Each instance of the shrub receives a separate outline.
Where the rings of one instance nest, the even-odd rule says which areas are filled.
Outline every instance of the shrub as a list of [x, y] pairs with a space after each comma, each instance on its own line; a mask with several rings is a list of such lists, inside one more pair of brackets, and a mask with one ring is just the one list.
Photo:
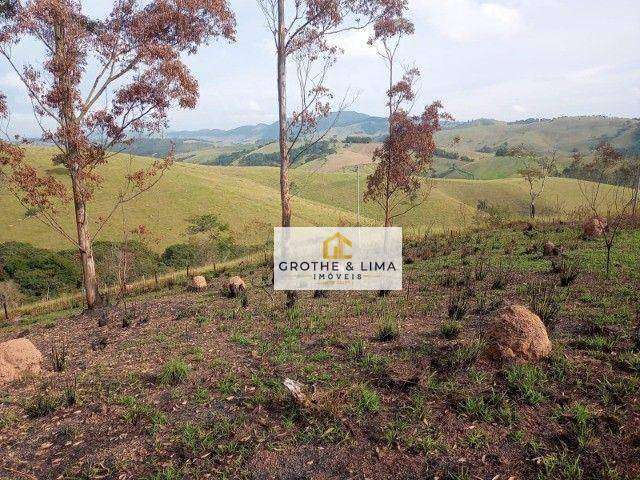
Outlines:
[[190, 266], [198, 265], [201, 261], [201, 256], [198, 248], [194, 245], [186, 244], [185, 243], [172, 245], [166, 248], [161, 257], [163, 264], [169, 267], [177, 270], [186, 268]]
[[166, 415], [152, 405], [146, 403], [140, 402], [132, 396], [125, 396], [120, 399], [120, 404], [126, 407], [123, 417], [124, 420], [135, 425], [139, 425], [143, 422], [147, 422], [150, 424], [152, 431], [156, 431], [160, 426], [166, 424], [167, 420]]
[[163, 384], [177, 384], [186, 380], [188, 376], [190, 369], [189, 365], [184, 360], [176, 358], [168, 361], [164, 366], [160, 376], [160, 382]]
[[492, 284], [492, 288], [496, 290], [502, 290], [508, 285], [509, 281], [509, 274], [506, 268], [500, 266], [494, 270], [494, 272]]
[[475, 311], [477, 314], [486, 315], [499, 309], [502, 304], [503, 300], [500, 296], [494, 295], [488, 290], [482, 290], [477, 293], [476, 298], [476, 306]]
[[[0, 308], [2, 308], [1, 302], [2, 300], [6, 301], [8, 308], [13, 308], [20, 305], [25, 298], [24, 294], [20, 290], [19, 285], [14, 281], [9, 279], [4, 281], [0, 281]], [[0, 310], [0, 314], [2, 315], [5, 313]], [[2, 270], [0, 270], [0, 275], [2, 274]]]
[[122, 264], [126, 261], [126, 282], [143, 277], [150, 277], [164, 269], [159, 255], [152, 251], [145, 245], [139, 241], [135, 240], [130, 240], [126, 242], [121, 242], [101, 241], [95, 242], [93, 246], [97, 272], [101, 281], [107, 284], [115, 284], [123, 280], [121, 277], [122, 273]]
[[560, 279], [560, 285], [564, 287], [571, 285], [575, 281], [579, 275], [581, 270], [579, 263], [562, 257], [554, 266], [554, 269], [559, 273]]
[[455, 292], [450, 296], [448, 306], [448, 315], [452, 320], [457, 321], [461, 321], [467, 314], [469, 310], [469, 295], [467, 291], [461, 290]]
[[52, 367], [55, 372], [62, 372], [65, 370], [67, 363], [67, 349], [66, 345], [59, 346], [57, 345], [53, 345], [51, 354], [52, 358]]
[[38, 248], [26, 243], [12, 242], [0, 244], [0, 265], [2, 265], [3, 277], [12, 280], [19, 285], [21, 292], [32, 297], [57, 296], [62, 293], [79, 287], [81, 280], [81, 268], [75, 257]]
[[41, 392], [24, 404], [24, 409], [26, 414], [33, 419], [45, 416], [55, 411], [61, 405], [60, 399], [46, 392]]
[[556, 285], [542, 282], [539, 282], [528, 285], [529, 305], [534, 313], [539, 316], [547, 328], [554, 329], [556, 320], [564, 302], [564, 298], [558, 293]]
[[375, 335], [375, 339], [381, 342], [386, 342], [391, 341], [398, 337], [400, 333], [399, 326], [396, 319], [390, 316], [386, 316], [382, 323], [379, 324], [377, 331]]
[[441, 332], [444, 338], [449, 339], [457, 338], [462, 328], [462, 324], [457, 321], [447, 321], [442, 324], [441, 328]]

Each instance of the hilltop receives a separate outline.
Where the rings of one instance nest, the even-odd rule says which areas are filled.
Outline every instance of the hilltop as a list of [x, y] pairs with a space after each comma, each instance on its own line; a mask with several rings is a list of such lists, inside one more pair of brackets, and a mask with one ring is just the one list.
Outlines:
[[[465, 122], [445, 122], [443, 130], [436, 135], [437, 144], [444, 148], [453, 148], [453, 137], [460, 137], [460, 141], [455, 150], [466, 153], [493, 153], [504, 143], [511, 145], [527, 144], [543, 151], [558, 150], [569, 155], [574, 150], [588, 152], [603, 140], [609, 141], [616, 147], [629, 152], [640, 152], [640, 120], [636, 119], [599, 116], [568, 117], [549, 119], [531, 119], [509, 122], [487, 119], [482, 119]], [[228, 153], [230, 149], [245, 149], [253, 145], [257, 147], [277, 140], [277, 123], [268, 124], [246, 125], [229, 130], [209, 129], [193, 131], [170, 131], [162, 138], [141, 139], [130, 148], [132, 153], [152, 156], [165, 155], [172, 141], [175, 145], [177, 153], [187, 155], [191, 152], [200, 152], [196, 161], [200, 163], [213, 159], [221, 153]], [[327, 139], [340, 142], [349, 137], [367, 137], [375, 141], [384, 137], [389, 129], [385, 118], [347, 111], [339, 114], [334, 113], [320, 122], [319, 129], [323, 131], [334, 125]]]

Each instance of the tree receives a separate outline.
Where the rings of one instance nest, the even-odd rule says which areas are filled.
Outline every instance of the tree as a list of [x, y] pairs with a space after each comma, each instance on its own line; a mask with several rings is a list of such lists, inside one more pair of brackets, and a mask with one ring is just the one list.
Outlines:
[[[105, 164], [127, 145], [133, 136], [157, 132], [166, 127], [169, 107], [194, 108], [198, 98], [198, 83], [181, 59], [181, 54], [194, 54], [200, 46], [217, 37], [234, 39], [235, 19], [225, 0], [157, 0], [142, 2], [135, 0], [115, 0], [110, 14], [105, 19], [92, 19], [84, 14], [79, 0], [3, 0], [0, 28], [0, 52], [24, 84], [44, 141], [54, 144], [58, 152], [53, 161], [65, 167], [70, 178], [71, 190], [50, 176], [43, 175], [29, 165], [23, 154], [12, 150], [13, 146], [5, 144], [2, 159], [3, 175], [10, 190], [33, 216], [51, 227], [77, 247], [82, 265], [87, 304], [90, 309], [100, 302], [92, 242], [119, 207], [152, 187], [171, 164], [172, 156], [156, 161], [148, 168], [129, 172], [110, 212], [96, 220], [95, 231], [91, 235], [88, 203], [103, 182], [97, 168]], [[42, 61], [35, 65], [18, 65], [11, 51], [24, 37], [32, 37], [43, 49]], [[76, 230], [75, 235], [66, 232], [58, 220], [59, 206], [73, 201]]]
[[394, 84], [394, 74], [397, 52], [402, 38], [415, 32], [413, 24], [402, 18], [391, 18], [379, 23], [375, 28], [371, 43], [379, 43], [378, 52], [385, 62], [389, 76], [389, 88], [387, 92], [389, 116], [389, 133], [382, 146], [375, 150], [373, 160], [378, 162], [376, 169], [367, 179], [367, 186], [364, 196], [364, 201], [374, 201], [384, 210], [384, 226], [391, 227], [394, 219], [407, 213], [421, 203], [418, 198], [422, 187], [420, 176], [429, 166], [436, 148], [434, 135], [440, 128], [440, 118], [451, 118], [440, 113], [442, 106], [440, 102], [435, 102], [425, 108], [421, 116], [412, 116], [410, 112], [411, 106], [415, 100], [414, 86], [420, 74], [417, 68], [409, 69], [400, 81]]
[[606, 275], [610, 276], [612, 253], [618, 235], [624, 227], [634, 202], [634, 196], [625, 183], [610, 184], [606, 182], [611, 178], [616, 176], [611, 174], [619, 169], [623, 160], [623, 155], [607, 142], [601, 142], [596, 148], [594, 153], [590, 158], [578, 153], [574, 154], [574, 164], [584, 171], [592, 181], [584, 180], [579, 180], [579, 187], [581, 195], [592, 218], [598, 220], [602, 227], [602, 237], [606, 251]]
[[509, 155], [516, 158], [520, 158], [524, 160], [524, 166], [517, 172], [524, 178], [527, 183], [529, 188], [530, 204], [530, 217], [535, 219], [536, 213], [536, 204], [537, 200], [544, 192], [547, 179], [557, 173], [557, 152], [555, 151], [548, 155], [539, 155], [533, 150], [522, 145], [509, 150]]
[[191, 219], [190, 224], [187, 229], [187, 233], [191, 236], [190, 243], [199, 249], [199, 261], [206, 264], [218, 259], [224, 261], [234, 252], [235, 247], [229, 231], [229, 225], [220, 221], [216, 215], [210, 214], [205, 214]]
[[[276, 80], [278, 96], [278, 109], [280, 168], [280, 184], [282, 219], [281, 227], [290, 227], [292, 214], [289, 168], [292, 163], [291, 152], [297, 142], [303, 141], [309, 146], [324, 138], [331, 128], [318, 135], [315, 131], [319, 119], [328, 116], [331, 111], [332, 95], [324, 84], [328, 72], [341, 50], [328, 42], [330, 38], [348, 30], [361, 29], [373, 25], [376, 29], [384, 28], [384, 24], [403, 15], [407, 7], [407, 0], [257, 0], [265, 17], [267, 25], [273, 36], [277, 62]], [[300, 97], [299, 109], [288, 115], [287, 69], [289, 57], [295, 61]], [[295, 304], [295, 292], [287, 292], [287, 305]]]

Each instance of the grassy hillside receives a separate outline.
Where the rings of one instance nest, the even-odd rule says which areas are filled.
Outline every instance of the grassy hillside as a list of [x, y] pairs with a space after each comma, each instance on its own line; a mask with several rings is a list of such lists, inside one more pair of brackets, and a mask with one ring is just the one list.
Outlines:
[[[126, 207], [124, 214], [126, 224], [129, 229], [140, 224], [146, 224], [158, 238], [152, 246], [159, 250], [170, 244], [183, 241], [188, 218], [204, 213], [216, 213], [224, 221], [231, 225], [238, 242], [242, 244], [255, 244], [263, 242], [280, 217], [279, 191], [248, 178], [231, 174], [222, 169], [177, 163], [153, 190], [144, 194]], [[52, 233], [48, 227], [41, 224], [35, 219], [25, 219], [23, 208], [5, 191], [0, 191], [0, 203], [3, 213], [0, 219], [0, 242], [12, 240], [27, 241], [44, 248], [63, 248], [68, 246], [62, 238]], [[100, 171], [106, 180], [104, 186], [90, 205], [89, 213], [93, 219], [109, 210], [120, 187], [123, 176], [131, 164], [132, 170], [148, 164], [150, 159], [120, 155]], [[302, 226], [314, 225], [321, 221], [330, 224], [356, 220], [354, 215], [331, 206], [301, 199], [297, 203], [298, 207], [294, 213], [294, 224]], [[62, 179], [66, 178], [62, 168], [53, 169], [50, 160], [53, 150], [45, 148], [29, 148], [28, 155], [33, 163]], [[122, 239], [122, 213], [118, 212], [101, 237], [107, 239]], [[73, 232], [70, 205], [63, 214], [64, 224], [68, 231]]]
[[438, 144], [451, 145], [454, 137], [459, 136], [460, 142], [457, 147], [460, 151], [476, 152], [484, 147], [495, 148], [506, 142], [511, 145], [525, 144], [544, 151], [556, 149], [569, 154], [574, 148], [585, 153], [592, 149], [602, 140], [610, 141], [615, 147], [628, 149], [639, 147], [640, 120], [632, 119], [593, 116], [589, 117], [565, 117], [528, 123], [520, 122], [509, 123], [490, 120], [471, 122], [438, 132]]
[[[101, 239], [121, 240], [123, 220], [128, 230], [142, 223], [150, 228], [153, 236], [152, 249], [161, 250], [168, 245], [183, 241], [188, 218], [205, 213], [214, 213], [231, 226], [238, 243], [244, 245], [263, 244], [270, 236], [273, 226], [278, 224], [280, 216], [280, 203], [278, 169], [273, 167], [214, 167], [177, 163], [153, 190], [144, 194], [116, 215], [102, 234]], [[526, 215], [529, 194], [525, 183], [520, 177], [494, 180], [437, 179], [430, 182], [432, 189], [427, 201], [397, 222], [415, 232], [424, 232], [427, 228], [439, 231], [462, 228], [478, 222], [477, 204], [481, 200], [502, 210], [505, 215]], [[309, 167], [292, 170], [294, 226], [355, 224], [357, 205], [357, 177], [355, 172], [327, 173], [316, 172]], [[0, 201], [5, 213], [0, 219], [0, 242], [12, 240], [27, 241], [42, 248], [68, 248], [63, 238], [56, 235], [35, 219], [25, 219], [23, 210], [16, 201], [5, 192], [0, 192]], [[120, 155], [100, 171], [106, 180], [104, 186], [90, 205], [90, 216], [95, 219], [109, 210], [121, 186], [121, 181], [127, 169], [137, 169], [149, 163], [151, 159]], [[547, 189], [538, 202], [538, 210], [541, 216], [559, 216], [580, 206], [581, 198], [577, 180], [558, 178], [549, 180]], [[32, 148], [27, 152], [33, 163], [65, 180], [65, 171], [60, 168], [53, 169], [50, 160], [52, 149]], [[374, 203], [362, 203], [362, 224], [380, 224], [382, 212]], [[70, 205], [64, 213], [64, 224], [69, 232], [74, 232]], [[367, 175], [372, 167], [366, 166], [361, 169], [361, 191], [365, 188]]]

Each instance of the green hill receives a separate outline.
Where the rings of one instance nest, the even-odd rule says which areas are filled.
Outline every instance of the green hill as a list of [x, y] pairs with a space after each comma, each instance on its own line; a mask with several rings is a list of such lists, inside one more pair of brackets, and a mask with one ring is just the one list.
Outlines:
[[[123, 221], [127, 229], [143, 224], [150, 228], [153, 239], [152, 248], [159, 251], [168, 245], [184, 241], [188, 218], [205, 213], [214, 213], [231, 226], [237, 243], [243, 245], [258, 245], [268, 240], [280, 217], [280, 205], [278, 167], [216, 167], [177, 163], [153, 190], [145, 193], [116, 215], [102, 234], [101, 239], [122, 240]], [[525, 182], [518, 178], [492, 180], [437, 179], [427, 182], [433, 185], [428, 200], [397, 222], [415, 234], [430, 229], [441, 231], [460, 228], [478, 223], [477, 203], [482, 200], [500, 210], [505, 215], [527, 215], [528, 191]], [[306, 167], [292, 170], [294, 226], [356, 224], [357, 194], [357, 176], [355, 172], [321, 173]], [[40, 247], [57, 249], [68, 247], [64, 240], [34, 218], [25, 218], [22, 208], [7, 192], [0, 191], [3, 215], [0, 219], [0, 242], [12, 240], [26, 241]], [[90, 206], [90, 215], [95, 218], [108, 212], [120, 188], [123, 176], [127, 169], [137, 169], [153, 161], [149, 158], [120, 155], [100, 170], [106, 182]], [[572, 179], [554, 178], [549, 181], [547, 189], [538, 202], [538, 210], [541, 216], [558, 216], [578, 208], [581, 203], [578, 181]], [[65, 170], [51, 166], [50, 160], [53, 150], [45, 148], [30, 148], [27, 153], [35, 165], [65, 180]], [[362, 224], [377, 225], [381, 220], [381, 211], [373, 203], [362, 204]], [[63, 223], [69, 232], [74, 232], [69, 205], [63, 215]], [[371, 165], [361, 168], [361, 191], [365, 188], [366, 176], [371, 170]]]

